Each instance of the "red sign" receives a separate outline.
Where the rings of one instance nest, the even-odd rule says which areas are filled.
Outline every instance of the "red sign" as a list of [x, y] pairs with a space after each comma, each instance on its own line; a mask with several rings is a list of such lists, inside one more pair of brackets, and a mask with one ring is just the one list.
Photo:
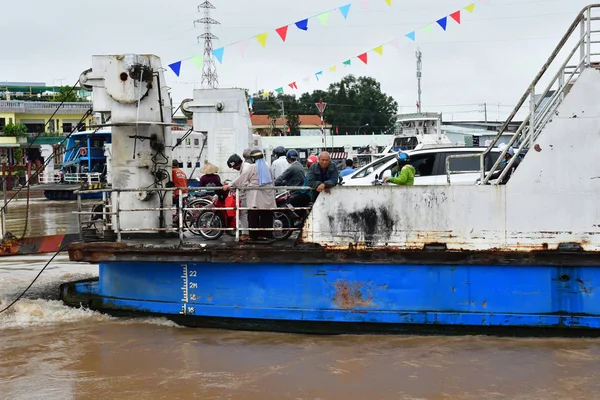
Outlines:
[[320, 113], [320, 114], [324, 114], [323, 113], [325, 109], [327, 104], [320, 100], [320, 102], [315, 104], [318, 109]]

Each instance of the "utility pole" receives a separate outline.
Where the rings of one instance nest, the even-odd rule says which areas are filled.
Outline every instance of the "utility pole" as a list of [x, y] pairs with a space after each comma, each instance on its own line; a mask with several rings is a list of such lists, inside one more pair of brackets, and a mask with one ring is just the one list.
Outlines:
[[282, 100], [277, 101], [279, 102], [281, 109], [282, 126], [283, 132], [283, 136], [287, 136], [287, 123], [285, 113], [284, 105], [284, 101]]
[[483, 112], [484, 112], [485, 121], [486, 123], [488, 122], [487, 111], [487, 103], [482, 103], [484, 104], [480, 104], [483, 106], [484, 110]]
[[204, 42], [204, 49], [202, 73], [201, 83], [204, 88], [213, 89], [218, 86], [218, 77], [213, 52], [213, 45], [212, 41], [219, 39], [211, 31], [211, 26], [219, 24], [221, 23], [211, 18], [210, 13], [210, 9], [217, 9], [209, 0], [205, 0], [202, 4], [198, 5], [198, 12], [204, 11], [204, 17], [194, 21], [194, 26], [198, 23], [204, 24], [204, 34], [197, 36], [198, 41], [199, 43], [202, 38]]
[[419, 48], [418, 48], [416, 52], [417, 64], [417, 72], [418, 90], [417, 111], [419, 113], [421, 113], [421, 88], [422, 66], [422, 54]]

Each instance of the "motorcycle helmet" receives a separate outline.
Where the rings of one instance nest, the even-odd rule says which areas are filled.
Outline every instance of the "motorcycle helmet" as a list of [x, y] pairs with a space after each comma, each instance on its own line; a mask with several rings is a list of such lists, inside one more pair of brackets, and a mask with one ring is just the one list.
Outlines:
[[278, 158], [282, 156], [285, 156], [286, 154], [285, 148], [282, 146], [278, 146], [273, 150], [273, 154]]
[[294, 161], [298, 159], [298, 153], [295, 149], [291, 149], [286, 153], [286, 157], [289, 161], [290, 160]]
[[396, 156], [396, 159], [399, 164], [405, 164], [409, 162], [410, 160], [409, 156], [407, 153], [403, 152], [399, 152]]
[[250, 152], [250, 156], [253, 161], [264, 158], [264, 156], [261, 150], [257, 149], [254, 149]]
[[318, 157], [314, 155], [312, 155], [307, 158], [307, 164], [309, 168], [312, 164], [318, 162]]
[[231, 155], [227, 161], [227, 164], [229, 168], [233, 168], [235, 165], [242, 164], [243, 160], [237, 154], [233, 154], [232, 157]]

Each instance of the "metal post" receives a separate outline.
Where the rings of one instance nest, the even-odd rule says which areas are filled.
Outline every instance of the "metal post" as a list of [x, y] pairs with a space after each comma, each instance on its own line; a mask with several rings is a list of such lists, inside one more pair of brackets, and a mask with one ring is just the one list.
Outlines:
[[533, 148], [534, 143], [535, 121], [536, 102], [535, 99], [535, 86], [533, 85], [531, 86], [530, 101], [530, 105], [529, 128], [529, 149]]
[[589, 67], [591, 63], [591, 48], [590, 50], [591, 44], [591, 7], [588, 7], [586, 13], [585, 12], [586, 32], [587, 30], [586, 37], [586, 56], [585, 67]]
[[178, 206], [179, 204], [178, 213], [178, 229], [179, 233], [180, 243], [183, 243], [183, 193], [181, 189], [177, 189], [178, 194]]
[[[586, 22], [585, 13], [584, 13], [581, 20], [580, 25], [580, 39], [584, 39], [586, 35]], [[579, 60], [585, 59], [586, 53], [586, 45], [585, 40], [581, 40], [580, 47], [580, 55]]]
[[239, 207], [241, 204], [241, 202], [239, 202], [240, 196], [239, 189], [236, 188], [236, 205], [235, 212], [236, 222], [235, 241], [239, 243], [240, 236], [239, 231], [240, 233], [240, 228], [239, 224], [240, 220], [240, 211]]
[[103, 191], [102, 194], [102, 222], [103, 220], [102, 227], [102, 233], [104, 234], [105, 229], [107, 224], [106, 211], [107, 196], [105, 191]]
[[121, 242], [120, 218], [120, 210], [119, 212], [120, 206], [120, 193], [118, 190], [116, 193], [115, 210], [116, 230], [117, 238], [117, 242]]
[[[79, 237], [82, 242], [84, 240], [82, 220], [82, 208], [81, 195], [79, 192], [77, 195], [77, 208], [78, 212], [77, 216], [78, 220], [78, 225]], [[93, 213], [91, 216], [93, 217]]]

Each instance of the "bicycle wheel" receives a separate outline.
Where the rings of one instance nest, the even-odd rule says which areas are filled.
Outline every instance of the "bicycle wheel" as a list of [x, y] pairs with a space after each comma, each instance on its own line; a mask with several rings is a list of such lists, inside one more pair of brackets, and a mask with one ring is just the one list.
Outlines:
[[196, 223], [197, 234], [208, 240], [215, 240], [219, 238], [223, 234], [224, 230], [214, 230], [225, 228], [225, 222], [222, 216], [216, 211], [211, 211], [207, 210], [200, 213]]

